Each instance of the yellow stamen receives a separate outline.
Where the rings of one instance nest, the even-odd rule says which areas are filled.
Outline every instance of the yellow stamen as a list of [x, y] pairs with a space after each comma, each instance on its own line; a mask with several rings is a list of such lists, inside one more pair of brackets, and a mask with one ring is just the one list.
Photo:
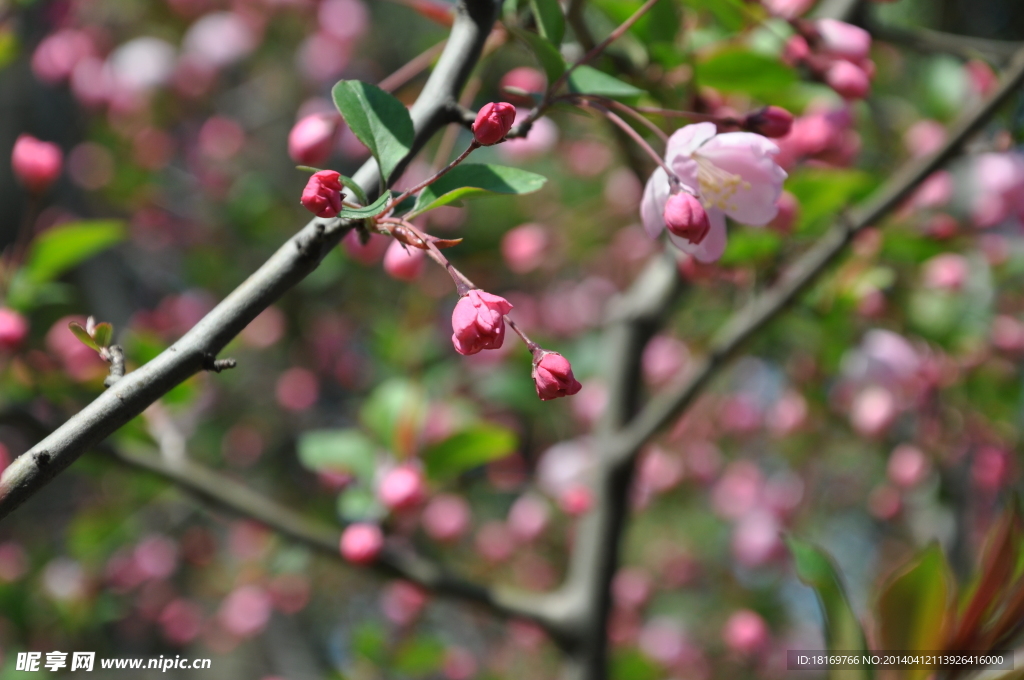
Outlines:
[[740, 176], [726, 171], [698, 153], [693, 153], [691, 157], [697, 164], [698, 168], [697, 178], [702, 201], [706, 207], [714, 207], [724, 211], [737, 210], [737, 205], [730, 201], [739, 189], [749, 190], [752, 186]]

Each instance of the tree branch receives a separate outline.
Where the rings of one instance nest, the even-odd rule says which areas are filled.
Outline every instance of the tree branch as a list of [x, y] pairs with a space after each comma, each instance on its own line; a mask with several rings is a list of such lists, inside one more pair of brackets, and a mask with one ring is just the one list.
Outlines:
[[884, 25], [870, 20], [865, 22], [865, 27], [876, 39], [907, 47], [925, 53], [953, 54], [966, 60], [973, 59], [988, 60], [1000, 65], [1005, 65], [1022, 46], [1019, 42], [996, 40], [941, 32], [923, 28], [908, 28]]
[[631, 460], [646, 442], [681, 413], [751, 337], [779, 315], [840, 256], [856, 234], [879, 221], [904, 201], [929, 176], [958, 154], [962, 145], [986, 123], [1024, 82], [1024, 49], [1017, 52], [998, 89], [987, 99], [962, 117], [950, 132], [949, 140], [935, 153], [907, 164], [886, 183], [866, 206], [836, 225], [782, 275], [776, 284], [733, 315], [712, 340], [708, 356], [684, 382], [669, 393], [651, 400], [627, 428], [607, 444], [609, 455], [623, 462]]
[[[104, 445], [104, 449], [123, 464], [155, 474], [204, 501], [240, 516], [254, 519], [276, 532], [345, 564], [339, 550], [341, 530], [314, 521], [230, 478], [186, 458], [173, 462], [161, 457]], [[532, 621], [547, 628], [546, 618], [530, 607], [530, 598], [512, 588], [488, 587], [461, 579], [434, 562], [412, 551], [393, 545], [387, 545], [376, 562], [370, 568], [384, 576], [401, 578], [413, 582], [438, 595], [455, 598], [477, 604], [502, 617], [515, 617]]]
[[[338, 219], [316, 219], [312, 220], [183, 337], [150, 362], [122, 378], [54, 432], [11, 463], [0, 478], [0, 519], [7, 516], [80, 456], [137, 415], [164, 394], [205, 367], [252, 319], [315, 269], [323, 257], [341, 240], [351, 227]], [[497, 13], [496, 0], [464, 0], [458, 5], [450, 37], [420, 96], [409, 110], [416, 130], [413, 149], [392, 175], [398, 177], [404, 167], [436, 131], [450, 121], [449, 102], [454, 101], [479, 57]], [[369, 162], [356, 173], [355, 179], [369, 194], [376, 194], [379, 174], [375, 162]]]

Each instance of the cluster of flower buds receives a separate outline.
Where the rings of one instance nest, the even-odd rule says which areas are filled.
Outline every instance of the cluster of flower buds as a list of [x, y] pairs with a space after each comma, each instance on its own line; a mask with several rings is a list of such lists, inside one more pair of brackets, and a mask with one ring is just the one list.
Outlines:
[[815, 77], [826, 83], [841, 96], [848, 100], [862, 99], [869, 93], [871, 81], [875, 73], [875, 63], [870, 59], [871, 35], [864, 29], [842, 21], [827, 18], [814, 20], [796, 19], [790, 21], [797, 32], [787, 43], [784, 56], [791, 64], [804, 66]]

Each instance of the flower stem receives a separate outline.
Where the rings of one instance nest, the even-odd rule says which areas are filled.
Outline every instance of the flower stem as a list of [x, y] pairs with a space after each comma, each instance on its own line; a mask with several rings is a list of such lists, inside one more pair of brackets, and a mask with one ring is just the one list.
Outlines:
[[450, 163], [436, 173], [431, 177], [417, 185], [407, 190], [396, 198], [391, 199], [385, 214], [389, 213], [404, 200], [435, 182], [442, 177], [468, 157], [471, 152], [480, 147], [480, 144], [474, 140], [464, 152]]
[[684, 186], [674, 171], [669, 167], [658, 153], [637, 133], [635, 129], [619, 116], [602, 105], [586, 99], [579, 99], [579, 103], [583, 106], [592, 108], [600, 112], [621, 129], [634, 141], [667, 173], [670, 180], [675, 186], [680, 187]]
[[573, 64], [548, 88], [548, 93], [553, 93], [566, 82], [574, 70], [580, 66], [585, 64], [603, 52], [609, 45], [620, 37], [654, 6], [659, 0], [647, 0], [640, 8], [602, 41]]

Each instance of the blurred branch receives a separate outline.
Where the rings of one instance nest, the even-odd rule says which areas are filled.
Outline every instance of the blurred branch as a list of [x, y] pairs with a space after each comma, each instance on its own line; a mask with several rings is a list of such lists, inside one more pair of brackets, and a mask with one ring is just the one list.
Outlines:
[[980, 59], [994, 62], [1000, 65], [1006, 64], [1021, 47], [1020, 42], [1003, 41], [941, 32], [923, 28], [908, 28], [884, 25], [868, 20], [864, 27], [877, 39], [926, 53], [950, 54], [966, 59]]
[[836, 225], [788, 269], [773, 286], [734, 314], [712, 340], [707, 358], [675, 389], [650, 401], [639, 415], [612, 441], [607, 444], [609, 455], [624, 463], [634, 458], [642, 446], [662, 428], [683, 412], [748, 340], [778, 316], [841, 255], [854, 236], [878, 222], [899, 205], [929, 176], [958, 154], [963, 144], [989, 121], [1024, 82], [1024, 49], [1017, 52], [998, 89], [972, 111], [964, 115], [951, 129], [948, 141], [935, 153], [907, 164], [890, 179], [867, 205]]
[[[226, 476], [183, 457], [175, 462], [164, 457], [134, 452], [110, 446], [103, 446], [115, 459], [133, 468], [147, 471], [169, 481], [205, 502], [243, 517], [254, 519], [284, 536], [355, 568], [341, 558], [339, 549], [341, 530], [318, 523]], [[436, 563], [409, 550], [393, 545], [387, 545], [376, 562], [369, 568], [385, 576], [401, 578], [413, 582], [438, 595], [460, 599], [479, 605], [500, 616], [527, 619], [546, 627], [546, 620], [531, 607], [528, 597], [511, 589], [491, 588], [464, 580], [450, 573]]]
[[[151, 361], [124, 377], [42, 441], [11, 463], [0, 478], [0, 519], [7, 516], [90, 448], [135, 417], [171, 389], [209, 366], [210, 362], [252, 319], [315, 269], [324, 256], [344, 237], [351, 227], [339, 219], [313, 219], [183, 337]], [[439, 129], [451, 121], [449, 103], [455, 101], [477, 61], [497, 14], [496, 0], [464, 0], [457, 5], [451, 33], [436, 66], [410, 111], [416, 133], [411, 152], [391, 176], [398, 178], [407, 163]], [[370, 161], [357, 172], [354, 179], [370, 194], [377, 194], [380, 176], [375, 163]]]
[[[616, 457], [605, 447], [600, 447], [594, 487], [594, 509], [581, 520], [566, 582], [558, 596], [568, 604], [564, 609], [570, 629], [575, 633], [565, 676], [566, 680], [601, 680], [608, 675], [607, 650], [608, 619], [611, 609], [611, 581], [619, 565], [619, 553], [629, 508], [630, 493], [633, 483], [635, 460]], [[681, 282], [675, 256], [667, 251], [652, 259], [627, 292], [612, 302], [605, 336], [609, 403], [602, 417], [597, 441], [609, 441], [629, 423], [639, 408], [642, 384], [642, 354], [647, 342], [659, 329], [681, 291]]]

